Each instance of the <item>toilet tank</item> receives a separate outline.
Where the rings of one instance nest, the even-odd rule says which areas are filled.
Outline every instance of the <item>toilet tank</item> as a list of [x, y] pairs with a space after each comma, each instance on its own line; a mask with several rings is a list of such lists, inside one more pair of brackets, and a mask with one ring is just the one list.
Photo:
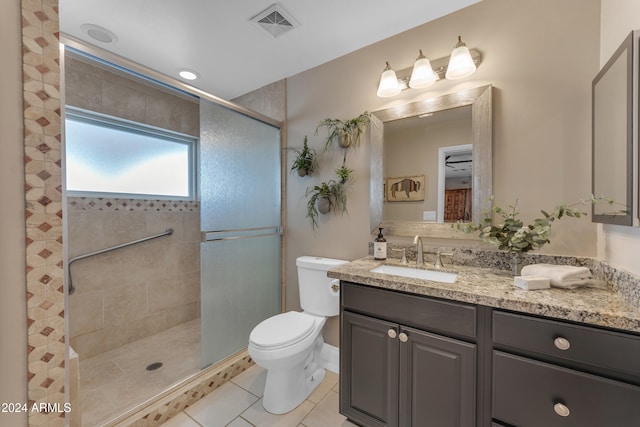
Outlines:
[[303, 256], [296, 259], [301, 309], [305, 311], [314, 314], [322, 316], [335, 316], [339, 314], [339, 289], [332, 289], [332, 284], [339, 285], [339, 280], [327, 277], [327, 271], [340, 265], [348, 263], [349, 261], [328, 258], [308, 256]]

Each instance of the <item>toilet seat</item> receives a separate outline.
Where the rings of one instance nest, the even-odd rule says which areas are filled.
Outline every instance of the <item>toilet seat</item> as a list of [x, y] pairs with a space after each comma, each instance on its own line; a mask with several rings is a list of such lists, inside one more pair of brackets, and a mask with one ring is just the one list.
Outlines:
[[253, 329], [250, 335], [250, 340], [251, 344], [258, 348], [266, 350], [275, 350], [290, 346], [303, 340], [313, 333], [315, 323], [314, 318], [299, 312], [293, 311], [279, 314], [264, 320]]

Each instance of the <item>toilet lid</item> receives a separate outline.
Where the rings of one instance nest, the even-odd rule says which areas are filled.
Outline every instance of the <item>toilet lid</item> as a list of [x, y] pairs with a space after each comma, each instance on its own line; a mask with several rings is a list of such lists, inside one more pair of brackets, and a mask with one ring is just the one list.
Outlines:
[[276, 349], [297, 343], [311, 334], [314, 328], [314, 321], [312, 317], [303, 314], [299, 312], [291, 311], [271, 317], [263, 321], [254, 328], [250, 335], [250, 340], [256, 347], [268, 349]]

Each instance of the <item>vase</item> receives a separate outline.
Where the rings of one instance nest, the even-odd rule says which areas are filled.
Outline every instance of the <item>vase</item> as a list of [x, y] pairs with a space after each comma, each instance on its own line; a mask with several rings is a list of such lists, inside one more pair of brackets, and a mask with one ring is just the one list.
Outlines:
[[513, 252], [512, 263], [512, 268], [513, 276], [519, 276], [521, 275], [521, 271], [524, 264], [524, 258], [525, 254], [521, 252]]
[[306, 176], [308, 172], [306, 168], [299, 168], [301, 169], [297, 169], [297, 172], [300, 177], [302, 177]]

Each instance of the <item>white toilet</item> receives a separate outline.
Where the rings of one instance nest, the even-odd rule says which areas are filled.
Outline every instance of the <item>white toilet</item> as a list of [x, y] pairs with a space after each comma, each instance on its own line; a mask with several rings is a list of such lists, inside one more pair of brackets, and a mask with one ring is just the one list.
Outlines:
[[263, 321], [252, 330], [249, 341], [248, 351], [254, 362], [268, 371], [263, 398], [263, 406], [269, 413], [280, 414], [289, 412], [303, 402], [322, 381], [326, 373], [318, 358], [323, 345], [322, 329], [327, 317], [339, 315], [339, 281], [326, 276], [327, 271], [349, 261], [318, 257], [304, 256], [296, 259], [300, 298], [302, 312], [291, 311], [273, 316]]

